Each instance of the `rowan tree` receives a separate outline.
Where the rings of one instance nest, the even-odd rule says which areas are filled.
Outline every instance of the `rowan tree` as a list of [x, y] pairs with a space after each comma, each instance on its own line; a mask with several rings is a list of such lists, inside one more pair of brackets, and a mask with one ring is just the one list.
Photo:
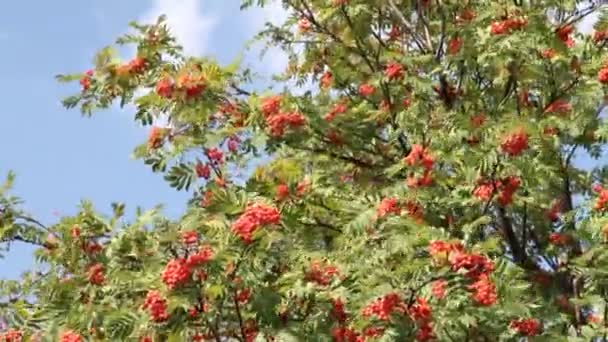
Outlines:
[[[133, 32], [118, 39], [117, 44], [137, 47], [131, 60], [121, 61], [111, 47], [100, 50], [90, 71], [59, 76], [60, 81], [79, 82], [80, 91], [63, 102], [87, 116], [116, 104], [136, 106], [135, 120], [150, 130], [149, 138], [134, 153], [178, 190], [193, 192], [187, 211], [178, 221], [164, 218], [155, 210], [137, 213], [135, 221], [124, 220], [125, 205], [113, 204], [113, 214], [106, 218], [85, 201], [77, 214], [46, 227], [22, 211], [6, 186], [2, 192], [2, 242], [24, 241], [42, 246], [35, 254], [45, 271], [2, 283], [3, 341], [302, 341], [606, 341], [608, 306], [608, 215], [608, 176], [602, 153], [608, 138], [608, 126], [601, 118], [608, 81], [608, 66], [604, 57], [608, 40], [608, 17], [597, 1], [531, 0], [498, 1], [402, 0], [281, 0], [289, 18], [280, 26], [269, 24], [256, 37], [290, 56], [288, 68], [274, 79], [273, 88], [260, 90], [252, 72], [238, 63], [223, 65], [209, 57], [185, 56], [161, 17], [155, 25], [132, 24]], [[592, 33], [579, 32], [576, 25], [589, 15], [599, 15]], [[596, 161], [590, 167], [574, 160], [583, 152]], [[266, 6], [268, 1], [246, 0], [241, 7]], [[268, 160], [247, 175], [260, 159]], [[163, 117], [169, 124], [154, 126]]]

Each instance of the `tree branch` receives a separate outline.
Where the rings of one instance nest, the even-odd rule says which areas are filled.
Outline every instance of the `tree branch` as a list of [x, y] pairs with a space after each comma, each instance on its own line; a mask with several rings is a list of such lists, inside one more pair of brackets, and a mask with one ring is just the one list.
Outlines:
[[387, 0], [392, 13], [400, 22], [401, 26], [411, 35], [414, 41], [418, 47], [421, 51], [421, 52], [426, 53], [428, 49], [432, 47], [425, 47], [422, 43], [420, 39], [412, 28], [412, 24], [407, 20], [396, 5], [394, 0]]

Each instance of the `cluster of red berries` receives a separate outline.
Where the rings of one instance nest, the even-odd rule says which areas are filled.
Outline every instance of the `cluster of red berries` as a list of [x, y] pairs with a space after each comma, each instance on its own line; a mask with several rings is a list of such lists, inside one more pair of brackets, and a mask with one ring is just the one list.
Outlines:
[[241, 141], [237, 135], [233, 135], [229, 137], [227, 143], [228, 150], [233, 153], [237, 151], [239, 147]]
[[509, 205], [513, 200], [513, 195], [521, 185], [521, 181], [516, 176], [510, 176], [503, 179], [492, 182], [487, 180], [481, 180], [473, 191], [474, 196], [483, 201], [489, 201], [492, 197], [495, 191], [498, 192], [498, 202], [503, 206]]
[[608, 82], [608, 66], [605, 66], [601, 68], [598, 73], [598, 81], [603, 84], [607, 84]]
[[360, 95], [364, 97], [368, 97], [374, 94], [376, 90], [376, 89], [373, 85], [367, 84], [363, 84], [359, 86], [358, 91]]
[[89, 267], [88, 272], [88, 280], [91, 284], [96, 285], [102, 285], [105, 281], [105, 277], [104, 268], [102, 264], [97, 263]]
[[92, 83], [92, 78], [94, 74], [94, 71], [92, 70], [87, 70], [84, 75], [80, 80], [79, 82], [81, 86], [83, 91], [85, 91], [89, 89]]
[[200, 75], [195, 75], [189, 73], [180, 75], [178, 78], [176, 84], [178, 90], [182, 90], [185, 94], [187, 99], [195, 98], [201, 94], [206, 88], [206, 83], [204, 78]]
[[[206, 155], [210, 162], [205, 164], [199, 161], [195, 166], [195, 172], [199, 178], [209, 179], [211, 174], [211, 165], [221, 165], [224, 163], [223, 152], [219, 148], [213, 147], [215, 148], [210, 148], [205, 151]], [[231, 144], [233, 141], [231, 136], [228, 146], [231, 151], [238, 149], [238, 141], [236, 142], [237, 146], [232, 146]]]
[[266, 98], [262, 100], [261, 108], [262, 112], [265, 117], [275, 114], [279, 112], [281, 108], [281, 104], [282, 98], [280, 95], [275, 95]]
[[595, 31], [593, 37], [593, 41], [596, 43], [604, 41], [608, 39], [608, 30], [605, 30], [601, 31]]
[[516, 320], [510, 322], [510, 327], [516, 331], [519, 335], [530, 337], [535, 336], [539, 334], [541, 330], [541, 324], [539, 320], [533, 318], [524, 319]]
[[306, 271], [305, 280], [312, 282], [322, 286], [326, 286], [330, 284], [334, 278], [340, 275], [338, 268], [325, 262], [318, 260], [314, 260], [316, 261], [312, 261], [307, 272]]
[[348, 316], [345, 309], [345, 305], [341, 298], [332, 299], [332, 316], [340, 325], [332, 329], [332, 336], [334, 341], [362, 342], [369, 338], [376, 338], [382, 336], [384, 332], [384, 328], [371, 326], [364, 328], [361, 335], [354, 330], [345, 326]]
[[116, 74], [120, 76], [126, 75], [139, 74], [145, 71], [147, 61], [142, 57], [136, 57], [127, 63], [117, 66], [115, 69]]
[[346, 312], [345, 305], [345, 304], [341, 298], [337, 298], [332, 300], [332, 315], [338, 322], [343, 323], [347, 320], [348, 316]]
[[398, 215], [401, 213], [401, 209], [399, 205], [398, 200], [395, 198], [384, 198], [380, 203], [377, 209], [377, 218], [381, 218], [389, 214], [393, 214]]
[[23, 334], [22, 332], [18, 330], [11, 329], [3, 333], [0, 333], [0, 341], [3, 342], [21, 342], [23, 338]]
[[159, 291], [155, 290], [152, 290], [147, 293], [143, 307], [143, 308], [148, 310], [154, 322], [164, 322], [169, 318], [169, 314], [167, 312], [167, 304], [166, 300], [161, 295]]
[[392, 24], [391, 29], [388, 33], [388, 40], [391, 41], [395, 41], [399, 39], [402, 34], [401, 30], [400, 30], [399, 26], [393, 25]]
[[[481, 305], [488, 306], [494, 304], [497, 299], [496, 288], [489, 278], [489, 274], [494, 270], [494, 265], [492, 261], [484, 256], [465, 252], [461, 243], [453, 243], [442, 241], [432, 241], [429, 245], [428, 249], [431, 256], [437, 265], [444, 265], [449, 262], [454, 272], [465, 270], [465, 275], [474, 282], [468, 287], [473, 292], [472, 297], [475, 302]], [[436, 297], [442, 297], [446, 283], [442, 282], [438, 287], [437, 292], [440, 294]]]
[[82, 342], [83, 340], [82, 336], [79, 334], [71, 330], [69, 330], [64, 332], [63, 332], [60, 339], [60, 342]]
[[[283, 201], [290, 196], [290, 187], [286, 184], [282, 183], [277, 185], [275, 191], [275, 199], [278, 201]], [[304, 181], [300, 181], [296, 186], [295, 192], [297, 196], [303, 196], [307, 192], [309, 188], [309, 184]]]
[[597, 200], [594, 206], [594, 209], [598, 211], [604, 211], [608, 210], [608, 188], [604, 188], [600, 185], [596, 185], [593, 187], [593, 191], [598, 194]]
[[443, 265], [448, 262], [451, 256], [461, 252], [465, 249], [460, 242], [448, 242], [440, 240], [435, 240], [430, 242], [428, 247], [428, 251], [431, 256], [438, 265]]
[[401, 64], [394, 62], [390, 62], [385, 68], [384, 73], [385, 75], [390, 81], [402, 79], [404, 76], [404, 68]]
[[454, 37], [448, 41], [448, 43], [447, 50], [449, 55], [457, 55], [461, 48], [463, 43], [463, 39], [462, 38], [457, 36], [458, 37]]
[[407, 312], [407, 307], [401, 298], [398, 293], [389, 293], [377, 299], [363, 308], [362, 313], [363, 317], [368, 317], [375, 316], [378, 320], [388, 321], [393, 313], [403, 314]]
[[237, 106], [229, 101], [226, 101], [218, 105], [218, 111], [217, 115], [220, 117], [229, 116], [235, 120], [234, 125], [236, 127], [241, 127], [243, 124], [243, 114], [239, 110]]
[[327, 71], [321, 76], [320, 80], [320, 84], [322, 88], [330, 88], [333, 82], [333, 75], [331, 71]]
[[[408, 307], [397, 293], [390, 293], [377, 299], [361, 310], [364, 317], [375, 317], [380, 320], [388, 321], [393, 314], [407, 314], [418, 326], [418, 330], [416, 336], [416, 340], [421, 342], [428, 341], [434, 338], [431, 321], [432, 315], [432, 311], [426, 299], [418, 297], [413, 304]], [[375, 332], [383, 332], [381, 330]]]
[[332, 145], [340, 146], [344, 143], [344, 139], [342, 135], [338, 131], [334, 129], [330, 129], [325, 135], [326, 137]]
[[429, 341], [435, 338], [431, 322], [431, 318], [432, 312], [430, 307], [426, 299], [420, 297], [416, 299], [415, 303], [408, 308], [408, 313], [412, 320], [418, 325], [418, 329], [416, 335], [416, 340], [422, 342]]
[[445, 297], [446, 293], [446, 288], [448, 284], [449, 283], [445, 280], [441, 279], [433, 282], [431, 286], [431, 294], [438, 299], [442, 299]]
[[470, 118], [470, 122], [473, 127], [478, 128], [482, 126], [483, 126], [487, 119], [486, 115], [484, 113], [480, 113], [475, 115]]
[[409, 166], [413, 166], [419, 163], [426, 169], [432, 169], [434, 164], [434, 158], [430, 154], [427, 148], [423, 147], [424, 146], [415, 143], [412, 147], [410, 152], [407, 157], [404, 158], [404, 162]]
[[555, 246], [564, 246], [568, 244], [570, 240], [570, 236], [566, 234], [562, 233], [554, 232], [549, 235], [549, 243]]
[[209, 165], [207, 164], [203, 164], [202, 162], [198, 162], [195, 166], [195, 171], [197, 175], [197, 177], [202, 178], [208, 179], [210, 176], [210, 174], [211, 170]]
[[299, 31], [304, 33], [309, 31], [312, 25], [310, 21], [307, 18], [303, 17], [298, 20], [298, 27]]
[[241, 304], [245, 304], [248, 303], [251, 297], [251, 289], [247, 288], [237, 290], [235, 296], [234, 295], [234, 300]]
[[407, 178], [406, 183], [410, 188], [417, 188], [432, 185], [433, 181], [432, 175], [430, 170], [425, 169], [423, 172], [422, 176], [418, 177], [412, 175]]
[[74, 225], [70, 230], [70, 234], [73, 239], [77, 239], [80, 238], [81, 234], [81, 230], [79, 226], [78, 225]]
[[475, 19], [476, 15], [476, 14], [473, 10], [469, 9], [464, 9], [460, 14], [456, 15], [455, 19], [455, 23], [458, 24], [466, 24]]
[[212, 260], [214, 256], [214, 250], [209, 246], [204, 246], [196, 252], [188, 256], [188, 258], [177, 258], [168, 262], [161, 275], [162, 281], [167, 285], [169, 289], [173, 289], [191, 280], [194, 269], [195, 268]]
[[472, 279], [476, 279], [488, 274], [492, 272], [494, 268], [492, 261], [486, 257], [478, 254], [470, 254], [463, 252], [457, 252], [450, 256], [450, 262], [454, 271], [465, 270], [466, 272], [466, 276]]
[[270, 132], [272, 136], [277, 137], [283, 136], [287, 128], [294, 128], [301, 127], [305, 125], [306, 121], [305, 117], [301, 114], [297, 112], [291, 112], [289, 113], [279, 113], [267, 118], [266, 121], [270, 128]]
[[527, 19], [523, 18], [513, 18], [491, 23], [490, 30], [491, 34], [495, 35], [499, 35], [511, 33], [512, 31], [520, 29], [526, 26], [528, 23]]
[[417, 322], [424, 321], [429, 321], [431, 318], [431, 314], [432, 312], [427, 300], [420, 297], [416, 299], [414, 304], [408, 309], [408, 313], [412, 320]]
[[384, 332], [384, 329], [380, 327], [374, 327], [372, 326], [364, 328], [362, 334], [357, 333], [354, 329], [343, 326], [337, 326], [332, 331], [332, 337], [334, 342], [363, 342], [369, 339], [374, 339], [382, 336]]
[[573, 47], [574, 45], [574, 41], [571, 36], [571, 35], [574, 31], [574, 27], [571, 25], [566, 25], [568, 26], [561, 27], [556, 30], [556, 33], [559, 39], [568, 47]]
[[221, 165], [224, 161], [223, 156], [223, 152], [219, 149], [215, 147], [206, 150], [206, 154], [210, 161], [211, 162], [215, 164]]
[[161, 147], [163, 143], [167, 130], [163, 128], [155, 126], [153, 126], [148, 136], [147, 145], [149, 149], [157, 149]]
[[546, 59], [551, 59], [557, 55], [557, 51], [555, 49], [551, 48], [546, 48], [548, 49], [545, 49], [540, 52], [542, 57]]
[[243, 242], [247, 244], [251, 243], [253, 235], [259, 228], [265, 225], [279, 224], [281, 218], [278, 209], [262, 204], [257, 203], [248, 206], [243, 214], [232, 224], [231, 229], [233, 233], [240, 237]]
[[167, 99], [173, 98], [177, 90], [184, 94], [186, 99], [191, 99], [200, 96], [206, 88], [206, 82], [203, 76], [199, 74], [184, 73], [175, 80], [168, 76], [161, 79], [157, 82], [155, 89], [156, 93], [161, 97]]
[[206, 245], [200, 248], [195, 252], [190, 255], [186, 260], [186, 265], [190, 268], [194, 268], [209, 262], [214, 258], [215, 254], [212, 248]]
[[186, 263], [186, 259], [182, 258], [177, 258], [168, 262], [162, 272], [161, 277], [163, 282], [167, 285], [169, 289], [173, 289], [187, 282], [191, 279], [192, 274], [190, 269]]
[[358, 333], [357, 332], [350, 328], [342, 326], [341, 326], [333, 328], [331, 334], [332, 334], [332, 338], [334, 342], [361, 342], [362, 340]]
[[418, 203], [414, 201], [407, 201], [405, 204], [406, 208], [405, 208], [407, 213], [414, 221], [418, 223], [422, 223], [424, 219], [424, 211], [422, 206]]
[[413, 166], [419, 164], [423, 167], [424, 171], [421, 177], [410, 176], [406, 182], [408, 186], [413, 187], [418, 187], [431, 185], [433, 181], [431, 174], [432, 169], [434, 164], [434, 158], [430, 154], [428, 149], [418, 144], [414, 144], [409, 154], [404, 158], [404, 162], [409, 166]]
[[571, 103], [565, 100], [561, 99], [557, 99], [551, 103], [545, 108], [544, 112], [548, 114], [554, 113], [559, 114], [564, 114], [568, 113], [572, 110], [572, 106]]
[[172, 79], [168, 77], [164, 77], [158, 81], [156, 85], [155, 90], [158, 95], [163, 98], [171, 98], [173, 93], [174, 85], [174, 83]]
[[[384, 198], [380, 203], [376, 210], [377, 218], [382, 218], [389, 214], [399, 215], [402, 209], [397, 199], [393, 198]], [[421, 222], [423, 220], [424, 212], [422, 207], [417, 203], [413, 201], [407, 201], [405, 204], [405, 208], [408, 215], [417, 222]]]
[[90, 255], [98, 254], [98, 253], [102, 252], [103, 248], [103, 246], [98, 243], [94, 241], [88, 241], [88, 242], [82, 244], [82, 250], [86, 253]]
[[200, 204], [202, 208], [208, 207], [211, 203], [213, 196], [213, 192], [209, 190], [205, 192], [200, 200]]
[[306, 119], [301, 113], [295, 112], [280, 112], [282, 98], [279, 96], [273, 96], [264, 99], [262, 102], [261, 109], [266, 121], [266, 123], [270, 129], [270, 134], [275, 137], [279, 137], [283, 136], [287, 128], [292, 128], [292, 129], [304, 126], [306, 123]]
[[334, 120], [337, 115], [345, 113], [347, 110], [347, 106], [343, 103], [338, 103], [333, 106], [333, 107], [323, 118], [325, 121], [330, 122]]
[[472, 297], [475, 302], [480, 305], [485, 306], [489, 306], [493, 305], [497, 301], [497, 297], [496, 288], [493, 282], [489, 279], [488, 275], [484, 274], [477, 279], [474, 283], [469, 286], [469, 289], [473, 291]]
[[528, 135], [523, 129], [519, 129], [509, 134], [502, 140], [501, 144], [501, 148], [503, 152], [510, 156], [517, 156], [521, 154], [525, 150], [528, 148]]
[[182, 241], [185, 245], [193, 245], [197, 243], [199, 238], [198, 233], [197, 231], [186, 231], [181, 233], [181, 237]]

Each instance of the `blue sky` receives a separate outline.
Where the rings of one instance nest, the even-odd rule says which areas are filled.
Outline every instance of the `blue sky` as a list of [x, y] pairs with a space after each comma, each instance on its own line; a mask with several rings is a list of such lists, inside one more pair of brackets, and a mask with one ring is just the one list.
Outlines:
[[[56, 221], [59, 215], [73, 213], [81, 199], [91, 199], [101, 211], [108, 211], [111, 202], [118, 201], [125, 202], [132, 211], [137, 205], [148, 208], [160, 203], [165, 204], [166, 214], [173, 217], [178, 216], [183, 208], [188, 195], [171, 189], [159, 174], [154, 174], [140, 162], [130, 158], [133, 147], [146, 139], [147, 131], [133, 123], [131, 111], [116, 109], [99, 113], [90, 119], [81, 117], [77, 111], [67, 111], [61, 107], [59, 99], [77, 90], [77, 86], [67, 86], [56, 83], [53, 75], [88, 70], [93, 56], [98, 49], [113, 42], [116, 37], [126, 31], [128, 22], [135, 20], [152, 20], [162, 13], [168, 14], [171, 27], [184, 46], [187, 53], [216, 56], [220, 61], [231, 62], [241, 51], [244, 44], [266, 19], [276, 19], [285, 15], [278, 7], [238, 15], [239, 1], [195, 0], [164, 0], [130, 1], [119, 0], [87, 1], [70, 0], [54, 1], [23, 0], [7, 2], [0, 13], [0, 42], [3, 52], [0, 56], [0, 94], [3, 104], [0, 114], [2, 132], [0, 136], [0, 177], [12, 170], [18, 174], [14, 193], [26, 201], [25, 208], [47, 224]], [[31, 249], [26, 246], [19, 246], [5, 259], [0, 259], [0, 278], [14, 278], [31, 265]], [[256, 66], [263, 71], [275, 71], [283, 57], [274, 54], [271, 59]]]

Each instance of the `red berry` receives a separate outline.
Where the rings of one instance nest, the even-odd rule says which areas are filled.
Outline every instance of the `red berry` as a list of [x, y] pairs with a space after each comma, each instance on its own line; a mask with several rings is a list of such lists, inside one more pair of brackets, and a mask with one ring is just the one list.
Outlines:
[[528, 136], [523, 129], [520, 129], [511, 133], [502, 140], [501, 147], [503, 151], [510, 156], [517, 156], [521, 154], [525, 150], [528, 148]]
[[402, 65], [398, 63], [394, 62], [390, 62], [385, 68], [384, 73], [386, 77], [390, 80], [394, 80], [403, 78], [404, 74], [404, 69]]
[[462, 38], [458, 37], [454, 37], [448, 42], [448, 46], [447, 51], [448, 49], [448, 54], [452, 55], [456, 55], [460, 50], [462, 46], [463, 42]]
[[511, 321], [510, 326], [513, 329], [519, 334], [523, 336], [527, 336], [530, 337], [538, 335], [540, 333], [541, 325], [539, 320], [531, 318], [527, 318], [529, 319], [524, 319]]
[[310, 29], [312, 25], [310, 21], [306, 18], [300, 18], [298, 22], [298, 27], [301, 33], [302, 32], [308, 32]]
[[161, 296], [159, 291], [152, 290], [147, 293], [143, 307], [144, 309], [148, 309], [149, 312], [152, 317], [153, 321], [158, 322], [162, 322], [166, 321], [169, 317], [167, 311], [167, 304], [165, 299]]
[[208, 179], [210, 176], [210, 167], [209, 165], [198, 162], [195, 167], [195, 171], [198, 177]]
[[253, 235], [261, 226], [278, 224], [281, 219], [279, 211], [276, 208], [261, 204], [256, 203], [248, 206], [244, 213], [232, 224], [231, 229], [234, 234], [240, 237], [243, 242], [247, 244], [252, 242]]
[[392, 213], [393, 214], [398, 215], [401, 213], [401, 209], [399, 206], [398, 200], [395, 198], [384, 198], [380, 203], [377, 209], [377, 216], [380, 218]]
[[359, 87], [359, 94], [364, 97], [368, 97], [372, 95], [375, 91], [375, 87], [371, 85], [367, 84], [364, 84]]
[[165, 77], [157, 82], [156, 87], [156, 92], [160, 97], [168, 99], [172, 97], [174, 87], [174, 83], [172, 79], [168, 77]]
[[185, 231], [181, 233], [182, 244], [183, 243], [187, 245], [193, 245], [197, 243], [198, 241], [198, 232], [193, 230], [189, 231]]
[[277, 201], [282, 201], [286, 199], [289, 195], [290, 191], [288, 186], [285, 184], [280, 184], [276, 186], [275, 194], [276, 193], [275, 197]]
[[174, 289], [179, 286], [184, 284], [191, 279], [192, 273], [190, 268], [187, 264], [185, 259], [181, 258], [177, 258], [172, 260], [168, 262], [161, 274], [162, 281], [166, 284], [169, 289]]
[[496, 287], [489, 279], [487, 275], [482, 275], [479, 279], [469, 286], [469, 289], [473, 291], [472, 298], [477, 304], [484, 306], [490, 306], [496, 303], [497, 299]]
[[80, 334], [77, 333], [71, 330], [69, 330], [64, 332], [63, 332], [60, 339], [60, 342], [82, 342], [83, 340]]
[[91, 284], [98, 285], [103, 285], [103, 284], [105, 280], [104, 268], [102, 264], [95, 264], [91, 266], [90, 266], [88, 270], [88, 279]]

